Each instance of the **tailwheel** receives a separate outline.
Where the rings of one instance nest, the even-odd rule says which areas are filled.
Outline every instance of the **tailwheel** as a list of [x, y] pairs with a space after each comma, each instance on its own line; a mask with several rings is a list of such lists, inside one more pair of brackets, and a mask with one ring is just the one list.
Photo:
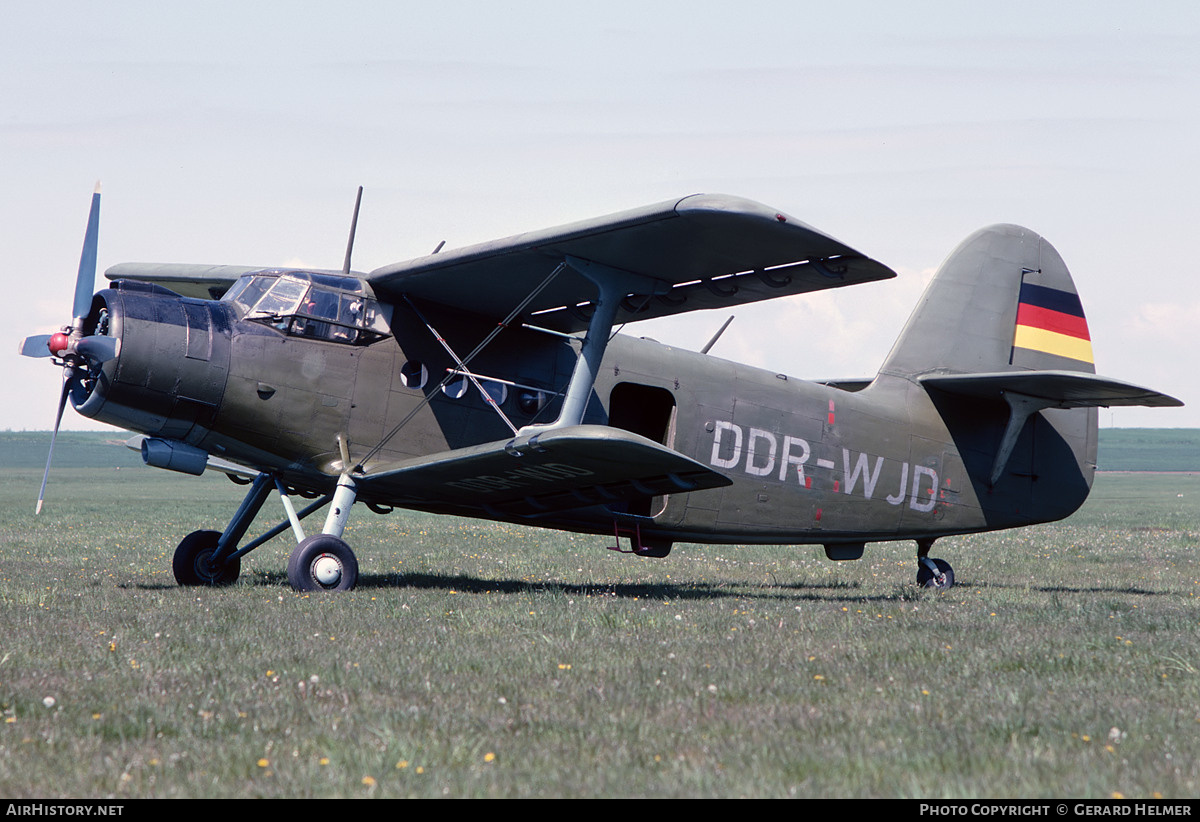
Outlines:
[[354, 554], [346, 542], [330, 534], [316, 534], [301, 541], [293, 551], [289, 559], [287, 573], [289, 582], [296, 591], [350, 591], [356, 586], [359, 565]]
[[936, 538], [922, 538], [917, 541], [917, 559], [918, 563], [917, 580], [918, 586], [938, 590], [946, 590], [954, 586], [954, 574], [950, 564], [941, 559], [934, 559], [929, 557], [929, 553]]
[[236, 581], [240, 573], [240, 559], [230, 559], [219, 565], [212, 563], [221, 534], [216, 531], [202, 530], [193, 532], [185, 537], [176, 548], [173, 559], [173, 572], [178, 584], [185, 586], [219, 586], [231, 584]]
[[920, 587], [946, 591], [954, 585], [954, 573], [950, 564], [941, 559], [932, 559], [924, 557], [919, 560], [917, 576], [917, 583]]

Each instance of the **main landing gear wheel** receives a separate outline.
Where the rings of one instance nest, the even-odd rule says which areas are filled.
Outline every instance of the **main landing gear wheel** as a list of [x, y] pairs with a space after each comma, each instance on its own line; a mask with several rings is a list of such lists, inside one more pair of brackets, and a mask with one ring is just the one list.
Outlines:
[[178, 583], [183, 586], [219, 586], [231, 584], [236, 581], [240, 573], [240, 559], [232, 559], [218, 567], [211, 562], [221, 535], [219, 531], [194, 531], [185, 537], [176, 548], [173, 559], [173, 573]]
[[[919, 563], [917, 575], [917, 583], [920, 587], [946, 591], [954, 585], [954, 573], [950, 564], [941, 559], [925, 559]], [[925, 564], [930, 563], [936, 567], [936, 572]]]
[[350, 591], [356, 586], [358, 573], [358, 565], [355, 555], [346, 543], [338, 537], [326, 534], [318, 534], [306, 538], [297, 545], [289, 559], [287, 573], [289, 582], [296, 591]]

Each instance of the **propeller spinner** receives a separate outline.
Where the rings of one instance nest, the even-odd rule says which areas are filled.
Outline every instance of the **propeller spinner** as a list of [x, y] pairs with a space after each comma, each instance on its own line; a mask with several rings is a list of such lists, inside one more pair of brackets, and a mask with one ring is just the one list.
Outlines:
[[100, 365], [116, 356], [119, 350], [119, 339], [101, 334], [84, 336], [85, 323], [91, 311], [97, 260], [100, 187], [97, 183], [92, 199], [75, 287], [71, 324], [55, 334], [34, 335], [25, 338], [19, 348], [20, 355], [34, 357], [52, 357], [63, 369], [63, 382], [49, 451], [35, 513], [40, 513], [55, 443], [68, 396], [81, 381], [93, 376]]

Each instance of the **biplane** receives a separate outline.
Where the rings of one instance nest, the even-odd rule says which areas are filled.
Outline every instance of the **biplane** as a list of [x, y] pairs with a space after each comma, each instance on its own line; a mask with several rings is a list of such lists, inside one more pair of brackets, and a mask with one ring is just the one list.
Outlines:
[[[997, 224], [970, 235], [942, 264], [876, 376], [859, 380], [809, 381], [713, 356], [616, 332], [625, 323], [894, 278], [893, 270], [796, 218], [742, 198], [704, 194], [426, 256], [363, 273], [350, 270], [361, 188], [342, 269], [127, 263], [107, 269], [108, 287], [94, 294], [100, 188], [91, 205], [69, 326], [23, 340], [21, 354], [51, 358], [64, 372], [55, 433], [68, 400], [80, 415], [133, 431], [146, 465], [192, 474], [221, 471], [248, 489], [227, 526], [185, 535], [174, 553], [173, 572], [180, 585], [220, 585], [236, 581], [244, 555], [290, 528], [295, 539], [287, 577], [297, 591], [352, 589], [359, 565], [343, 534], [351, 510], [413, 509], [605, 536], [639, 556], [666, 557], [675, 543], [820, 544], [831, 560], [857, 560], [871, 541], [914, 540], [919, 585], [946, 589], [953, 584], [953, 568], [928, 554], [937, 538], [1058, 520], [1078, 509], [1090, 491], [1096, 466], [1098, 406], [1179, 406], [1173, 397], [1095, 373], [1088, 325], [1068, 268], [1050, 243], [1026, 228]], [[254, 539], [245, 536], [270, 495], [277, 493], [287, 518]], [[306, 533], [304, 518], [327, 507], [320, 531]]]

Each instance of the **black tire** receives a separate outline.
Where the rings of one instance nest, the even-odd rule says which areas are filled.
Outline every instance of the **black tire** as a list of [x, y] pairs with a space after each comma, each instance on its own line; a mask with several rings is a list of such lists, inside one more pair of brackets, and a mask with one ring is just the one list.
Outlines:
[[287, 573], [289, 582], [295, 591], [350, 591], [356, 586], [358, 573], [358, 564], [354, 553], [344, 541], [331, 535], [315, 534], [300, 542], [293, 551], [289, 559]]
[[240, 558], [229, 560], [220, 567], [212, 566], [211, 559], [217, 548], [217, 544], [221, 534], [216, 531], [203, 530], [190, 533], [179, 544], [174, 553], [172, 570], [178, 583], [183, 586], [218, 586], [229, 585], [236, 581], [240, 573]]
[[938, 570], [943, 576], [941, 582], [923, 563], [918, 565], [917, 583], [920, 587], [946, 591], [954, 585], [954, 573], [952, 567], [945, 561], [938, 558], [931, 561], [937, 566]]

